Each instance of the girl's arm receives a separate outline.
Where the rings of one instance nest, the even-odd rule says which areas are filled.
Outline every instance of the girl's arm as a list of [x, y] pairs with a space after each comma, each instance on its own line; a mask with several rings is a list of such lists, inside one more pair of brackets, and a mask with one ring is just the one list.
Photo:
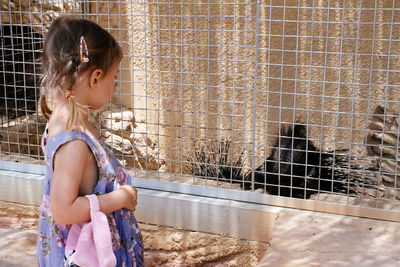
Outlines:
[[[79, 189], [84, 177], [84, 171], [87, 166], [88, 159], [92, 152], [86, 143], [81, 140], [73, 140], [63, 145], [58, 149], [54, 158], [54, 172], [50, 195], [50, 206], [54, 220], [60, 224], [66, 224], [81, 223], [90, 221], [90, 208], [88, 199], [83, 196], [79, 196]], [[124, 208], [134, 211], [137, 203], [137, 192], [135, 188], [129, 185], [125, 185], [112, 192], [98, 196], [100, 209], [103, 213], [107, 214], [119, 209]]]

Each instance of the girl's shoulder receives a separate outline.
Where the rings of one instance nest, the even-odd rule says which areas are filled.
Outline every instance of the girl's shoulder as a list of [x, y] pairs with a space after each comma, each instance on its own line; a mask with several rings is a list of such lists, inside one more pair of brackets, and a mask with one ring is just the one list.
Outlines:
[[57, 151], [59, 151], [61, 147], [67, 147], [79, 153], [79, 151], [92, 152], [94, 153], [101, 145], [100, 138], [97, 137], [96, 133], [93, 134], [89, 129], [83, 128], [75, 128], [69, 131], [63, 124], [57, 123], [53, 123], [49, 121], [46, 126], [42, 141], [43, 149], [48, 151], [53, 151], [53, 155]]

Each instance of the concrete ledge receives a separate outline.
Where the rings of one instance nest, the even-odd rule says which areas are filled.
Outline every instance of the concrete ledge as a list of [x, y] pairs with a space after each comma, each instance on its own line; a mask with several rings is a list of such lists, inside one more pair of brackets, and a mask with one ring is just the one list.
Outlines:
[[218, 234], [231, 237], [256, 241], [267, 242], [270, 236], [272, 228], [281, 208], [266, 206], [235, 201], [196, 196], [190, 195], [156, 191], [145, 189], [139, 189], [139, 196], [136, 214], [138, 221], [190, 230]]
[[[243, 239], [256, 241], [267, 242], [271, 233], [273, 224], [277, 217], [281, 208], [230, 200], [220, 199], [212, 197], [206, 197], [170, 192], [159, 190], [151, 190], [138, 187], [138, 205], [135, 213], [138, 221], [148, 223], [178, 228], [182, 229], [216, 234]], [[40, 173], [40, 169], [34, 173], [0, 169], [0, 200], [13, 202], [23, 204], [40, 205], [42, 185], [44, 180], [44, 175]], [[18, 169], [23, 171], [26, 166]], [[12, 170], [13, 166], [7, 168]]]
[[41, 200], [41, 193], [44, 176], [39, 174], [26, 173], [6, 170], [0, 170], [0, 200], [5, 201], [13, 202], [23, 204], [35, 205], [39, 205]]

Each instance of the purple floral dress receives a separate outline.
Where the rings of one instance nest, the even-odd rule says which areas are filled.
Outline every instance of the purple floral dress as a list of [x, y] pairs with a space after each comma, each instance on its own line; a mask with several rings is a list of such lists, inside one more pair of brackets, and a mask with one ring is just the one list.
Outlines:
[[[114, 156], [103, 140], [90, 137], [84, 133], [79, 131], [64, 132], [52, 138], [47, 138], [47, 127], [42, 139], [42, 148], [44, 152], [46, 168], [45, 180], [43, 187], [39, 218], [39, 228], [37, 245], [38, 259], [39, 267], [45, 266], [52, 267], [63, 267], [67, 261], [66, 256], [65, 245], [71, 225], [67, 225], [57, 224], [53, 219], [50, 208], [49, 196], [53, 175], [53, 162], [54, 154], [61, 145], [72, 140], [77, 139], [85, 141], [92, 151], [98, 164], [99, 172], [99, 180], [93, 191], [94, 194], [104, 194], [112, 191], [122, 184], [131, 184], [131, 178], [125, 169]], [[135, 218], [132, 212], [124, 209], [121, 209], [107, 215], [109, 222], [112, 238], [113, 248], [117, 261], [117, 266], [144, 266], [144, 257], [143, 259], [144, 248], [141, 233], [139, 229]]]

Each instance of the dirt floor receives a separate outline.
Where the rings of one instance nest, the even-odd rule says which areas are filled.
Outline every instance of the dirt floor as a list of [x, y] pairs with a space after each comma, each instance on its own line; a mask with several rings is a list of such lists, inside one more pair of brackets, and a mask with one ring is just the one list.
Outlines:
[[[146, 250], [145, 255], [145, 261], [147, 266], [224, 266], [255, 266], [261, 260], [265, 253], [268, 244], [258, 242], [242, 240], [211, 234], [188, 231], [153, 225], [144, 224], [140, 224], [144, 240]], [[5, 202], [0, 202], [0, 267], [37, 266], [36, 253], [36, 240], [38, 220], [38, 207]]]

